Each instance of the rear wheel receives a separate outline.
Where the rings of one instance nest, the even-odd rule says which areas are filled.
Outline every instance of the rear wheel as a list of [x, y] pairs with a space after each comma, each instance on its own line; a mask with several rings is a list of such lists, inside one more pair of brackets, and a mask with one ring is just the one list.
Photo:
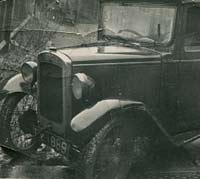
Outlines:
[[[108, 122], [96, 135], [89, 143], [86, 147], [83, 153], [82, 158], [82, 165], [81, 170], [84, 179], [125, 179], [128, 173], [133, 161], [135, 162], [143, 157], [144, 153], [144, 145], [141, 145], [141, 140], [146, 140], [146, 138], [140, 137], [135, 135], [133, 128], [129, 120], [119, 119], [115, 119]], [[137, 142], [139, 145], [135, 146]]]
[[[16, 93], [8, 96], [5, 100], [2, 107], [1, 116], [2, 132], [5, 146], [8, 146], [7, 145], [15, 150], [22, 152], [32, 152], [36, 150], [39, 146], [40, 143], [38, 138], [33, 138], [37, 133], [37, 117], [36, 113], [37, 103], [36, 99], [31, 95], [30, 95], [23, 93]], [[9, 154], [10, 150], [8, 149], [7, 151], [4, 147], [4, 151]]]

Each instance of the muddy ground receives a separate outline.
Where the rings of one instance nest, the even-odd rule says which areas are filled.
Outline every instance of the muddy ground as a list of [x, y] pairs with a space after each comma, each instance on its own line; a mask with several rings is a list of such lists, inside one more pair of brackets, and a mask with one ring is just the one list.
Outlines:
[[[28, 157], [18, 153], [14, 154], [10, 156], [6, 154], [0, 149], [0, 177], [5, 178], [20, 178], [47, 179], [45, 178], [52, 179], [64, 178], [67, 179], [75, 179], [75, 172], [69, 168], [69, 166], [65, 162], [60, 155], [56, 154], [52, 149], [47, 149], [43, 146], [37, 153], [37, 157], [30, 156]], [[149, 155], [147, 160], [141, 162], [140, 165], [134, 165], [129, 173], [128, 179], [172, 179], [196, 179], [200, 178], [200, 174], [198, 165], [194, 163], [194, 160], [191, 160], [190, 156], [185, 150], [172, 147], [167, 148], [161, 151], [158, 151]]]
[[0, 151], [0, 177], [3, 178], [32, 178], [37, 179], [42, 178], [46, 179], [46, 178], [50, 179], [61, 178], [73, 178], [74, 172], [70, 169], [67, 166], [65, 161], [61, 158], [59, 154], [56, 154], [53, 150], [49, 149], [41, 150], [37, 152], [37, 157], [33, 156], [26, 156], [22, 154], [18, 153], [11, 153], [11, 155], [6, 154], [1, 148]]

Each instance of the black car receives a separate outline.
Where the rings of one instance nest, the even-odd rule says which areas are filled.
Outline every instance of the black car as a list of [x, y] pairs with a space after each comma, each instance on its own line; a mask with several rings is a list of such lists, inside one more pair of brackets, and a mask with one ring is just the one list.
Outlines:
[[21, 68], [21, 73], [9, 79], [1, 91], [1, 98], [5, 100], [1, 113], [1, 145], [25, 153], [30, 153], [36, 150], [41, 143], [45, 143], [66, 157], [82, 171], [82, 176], [88, 179], [117, 178], [124, 178], [132, 164], [138, 162], [148, 154], [149, 150], [154, 144], [166, 140], [177, 146], [183, 146], [199, 138], [200, 130], [200, 24], [200, 1], [185, 0], [181, 1], [169, 0], [102, 0], [100, 4], [100, 10], [98, 34], [98, 42], [58, 49], [54, 48], [41, 52], [38, 56], [38, 62], [25, 62]]

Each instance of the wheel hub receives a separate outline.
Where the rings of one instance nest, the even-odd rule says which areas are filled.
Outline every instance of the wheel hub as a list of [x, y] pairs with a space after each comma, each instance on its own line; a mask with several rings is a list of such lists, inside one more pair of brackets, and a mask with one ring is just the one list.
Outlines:
[[26, 133], [30, 133], [32, 134], [34, 133], [34, 129], [37, 124], [37, 117], [36, 112], [30, 109], [29, 110], [24, 112], [20, 117], [19, 115], [19, 125], [22, 130]]

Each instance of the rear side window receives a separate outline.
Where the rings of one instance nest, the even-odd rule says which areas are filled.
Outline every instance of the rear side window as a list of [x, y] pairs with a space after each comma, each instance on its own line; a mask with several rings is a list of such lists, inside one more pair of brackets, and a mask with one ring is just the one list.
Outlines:
[[191, 52], [195, 51], [200, 52], [200, 7], [192, 7], [188, 9], [187, 14], [186, 31], [184, 38], [184, 48], [186, 52]]

